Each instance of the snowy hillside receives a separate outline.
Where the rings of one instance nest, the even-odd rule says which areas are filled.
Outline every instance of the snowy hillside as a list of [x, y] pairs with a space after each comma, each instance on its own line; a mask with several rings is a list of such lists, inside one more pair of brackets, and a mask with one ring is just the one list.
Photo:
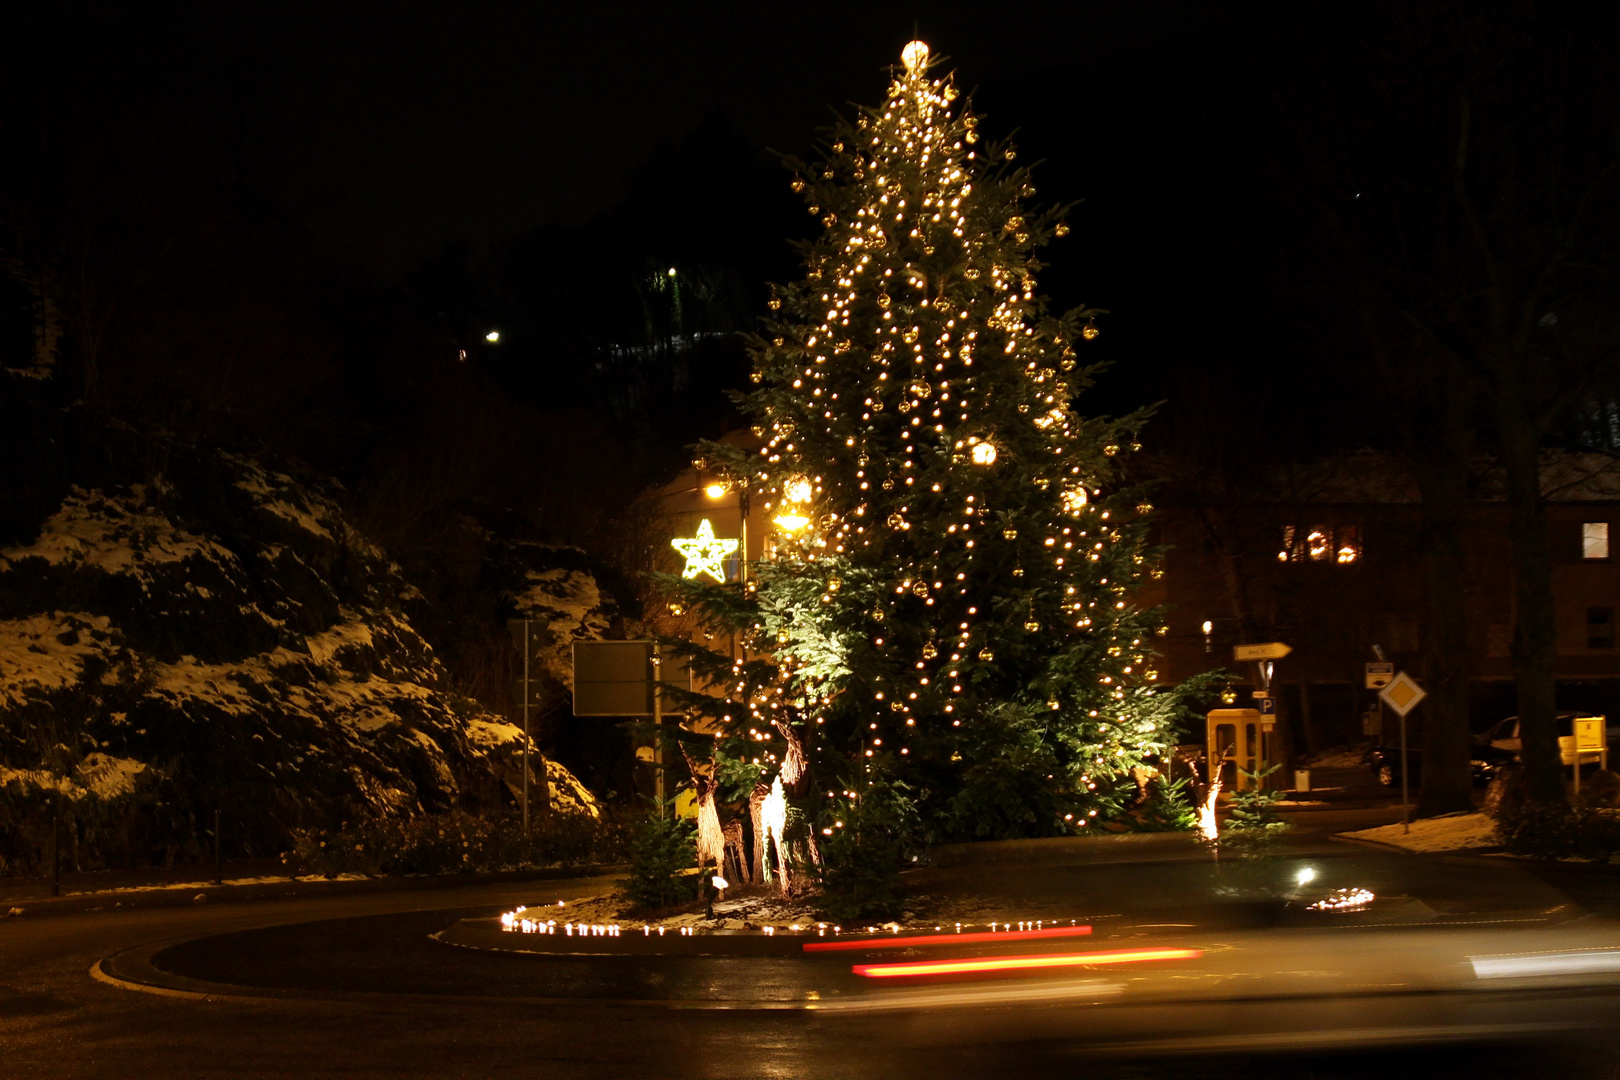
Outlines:
[[[291, 827], [330, 825], [367, 814], [501, 808], [520, 785], [518, 728], [447, 689], [444, 669], [407, 614], [421, 599], [381, 551], [352, 529], [334, 501], [289, 477], [220, 451], [176, 449], [159, 482], [71, 489], [31, 541], [0, 549], [0, 872], [26, 856], [50, 800], [67, 805], [89, 862], [166, 861], [211, 846], [202, 836], [215, 808], [224, 809], [237, 854], [276, 854]], [[541, 569], [532, 584], [552, 601], [518, 606], [555, 611], [558, 641], [595, 634], [589, 610], [601, 605], [593, 581]], [[560, 808], [595, 814], [593, 799], [565, 769], [552, 765], [552, 802]]]

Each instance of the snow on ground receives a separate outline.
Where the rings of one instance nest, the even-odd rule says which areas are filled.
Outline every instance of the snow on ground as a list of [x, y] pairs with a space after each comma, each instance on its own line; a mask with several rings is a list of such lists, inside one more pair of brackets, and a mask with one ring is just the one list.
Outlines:
[[[213, 879], [200, 881], [112, 887], [103, 889], [65, 890], [63, 895], [102, 895], [145, 894], [157, 892], [203, 890], [217, 887]], [[356, 881], [369, 879], [367, 875], [356, 873], [345, 873], [328, 877], [321, 875], [291, 876], [285, 875], [242, 878], [226, 878], [222, 883], [226, 886], [258, 886], [296, 882]]]
[[1496, 847], [1500, 843], [1495, 834], [1495, 821], [1482, 813], [1459, 813], [1412, 821], [1409, 833], [1400, 823], [1341, 834], [1348, 838], [1373, 841], [1399, 847], [1413, 852], [1434, 852]]
[[[817, 897], [782, 899], [771, 886], [745, 888], [746, 895], [734, 895], [714, 903], [715, 918], [710, 919], [701, 907], [659, 915], [627, 916], [628, 901], [622, 894], [613, 893], [527, 908], [523, 917], [556, 922], [559, 927], [566, 923], [644, 925], [669, 928], [690, 927], [705, 931], [745, 930], [773, 926], [778, 928], [813, 927], [825, 921], [815, 915]], [[1054, 926], [1072, 922], [1078, 917], [1104, 917], [1096, 911], [1078, 912], [1068, 907], [1068, 900], [1046, 900], [1021, 906], [998, 900], [966, 895], [925, 895], [913, 897], [897, 921], [859, 924], [860, 929], [942, 930], [954, 926], [977, 929], [1010, 928], [1013, 922], [1041, 920]]]
[[1363, 766], [1364, 746], [1341, 746], [1326, 749], [1313, 757], [1302, 767], [1316, 769], [1341, 768], [1353, 768]]

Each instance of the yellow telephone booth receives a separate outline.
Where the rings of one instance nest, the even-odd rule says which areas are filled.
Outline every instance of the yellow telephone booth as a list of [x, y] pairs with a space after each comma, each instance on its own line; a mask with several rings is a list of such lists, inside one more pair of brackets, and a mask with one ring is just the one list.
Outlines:
[[1216, 709], [1207, 714], [1207, 735], [1208, 757], [1211, 779], [1219, 769], [1223, 791], [1239, 791], [1264, 785], [1252, 777], [1274, 758], [1273, 735], [1273, 718], [1253, 709]]

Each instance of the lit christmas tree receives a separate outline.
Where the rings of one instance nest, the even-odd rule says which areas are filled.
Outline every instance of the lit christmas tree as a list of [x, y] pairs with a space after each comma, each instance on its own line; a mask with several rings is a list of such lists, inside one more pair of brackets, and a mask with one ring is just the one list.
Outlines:
[[1118, 465], [1143, 417], [1082, 419], [1072, 404], [1092, 376], [1075, 351], [1097, 334], [1091, 309], [1050, 316], [1037, 290], [1038, 250], [1067, 231], [1062, 210], [1026, 208], [1035, 189], [1009, 144], [986, 144], [950, 77], [931, 74], [927, 46], [912, 41], [883, 104], [833, 128], [822, 163], [800, 164], [793, 185], [825, 228], [804, 250], [805, 279], [775, 291], [765, 334], [754, 342], [755, 390], [742, 402], [764, 444], [757, 453], [709, 444], [707, 463], [775, 512], [782, 535], [775, 558], [760, 564], [745, 587], [682, 584], [683, 599], [715, 630], [742, 630], [757, 657], [696, 659], [728, 692], [713, 714], [731, 738], [729, 751], [766, 769], [808, 755], [820, 789], [875, 768], [908, 783], [932, 839], [1052, 834], [1108, 818], [1135, 789], [1129, 771], [1158, 757], [1172, 738], [1181, 695], [1153, 690], [1151, 639], [1161, 629], [1157, 613], [1132, 605], [1131, 592], [1152, 569], [1142, 497], [1119, 483]]

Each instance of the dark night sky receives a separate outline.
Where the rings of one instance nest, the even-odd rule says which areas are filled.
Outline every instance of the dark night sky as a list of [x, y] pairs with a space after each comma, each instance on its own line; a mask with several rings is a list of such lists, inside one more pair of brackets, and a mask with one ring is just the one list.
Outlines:
[[[461, 3], [185, 4], [166, 8], [134, 35], [156, 65], [246, 84], [247, 167], [253, 186], [274, 195], [336, 255], [385, 273], [456, 237], [482, 242], [547, 221], [577, 223], [606, 208], [625, 191], [627, 175], [663, 140], [679, 139], [716, 108], [758, 146], [800, 151], [832, 105], [880, 98], [888, 65], [916, 25], [935, 50], [954, 59], [964, 85], [1018, 84], [1100, 62], [1130, 58], [1162, 84], [1176, 82], [1176, 69], [1152, 70], [1168, 48], [1220, 32], [1242, 6], [1175, 0], [1118, 0], [1022, 5], [1012, 12], [1001, 4], [549, 4], [477, 1]], [[1003, 125], [1028, 122], [1046, 109], [1006, 101]], [[1119, 109], [1129, 101], [1093, 101], [1086, 109]]]
[[[0, 118], [0, 157], [13, 145], [26, 167], [0, 179], [0, 193], [53, 262], [86, 257], [101, 278], [126, 289], [101, 307], [126, 328], [107, 362], [138, 362], [165, 376], [172, 354], [205, 356], [228, 336], [268, 372], [280, 356], [338, 354], [350, 385], [358, 369], [394, 370], [399, 303], [411, 304], [412, 333], [440, 351], [481, 339], [485, 320], [498, 317], [514, 331], [500, 350], [512, 371], [567, 352], [555, 330], [578, 310], [551, 285], [498, 309], [488, 268], [517, 248], [541, 252], [561, 275], [586, 259], [546, 225], [613, 227], [571, 233], [600, 265], [704, 251], [709, 234], [744, 260], [727, 272], [757, 293], [767, 278], [793, 274], [785, 239], [807, 225], [767, 149], [805, 154], [833, 108], [880, 101], [902, 45], [916, 32], [955, 70], [995, 137], [1015, 130], [1045, 203], [1084, 200], [1040, 281], [1057, 309], [1090, 304], [1110, 311], [1092, 357], [1112, 363], [1097, 412], [1122, 412], [1172, 393], [1160, 376], [1178, 363], [1250, 372], [1258, 362], [1284, 366], [1264, 309], [1281, 227], [1257, 176], [1276, 130], [1272, 105], [1289, 77], [1276, 58], [1312, 49], [1320, 7], [1265, 0], [1074, 0], [1068, 3], [554, 4], [502, 0], [288, 3], [247, 0], [64, 0], [26, 5], [14, 36], [0, 35], [0, 88], [15, 106]], [[726, 160], [707, 176], [659, 150], [708, 129], [717, 115], [755, 149], [757, 169]], [[242, 300], [286, 285], [289, 316]], [[652, 161], [689, 171], [661, 197]], [[282, 331], [307, 316], [337, 331], [310, 330], [310, 346]], [[173, 301], [167, 325], [130, 316]], [[618, 264], [596, 271], [604, 294], [627, 270]], [[559, 310], [537, 310], [533, 296], [559, 298]], [[635, 247], [644, 227], [665, 234]]]

